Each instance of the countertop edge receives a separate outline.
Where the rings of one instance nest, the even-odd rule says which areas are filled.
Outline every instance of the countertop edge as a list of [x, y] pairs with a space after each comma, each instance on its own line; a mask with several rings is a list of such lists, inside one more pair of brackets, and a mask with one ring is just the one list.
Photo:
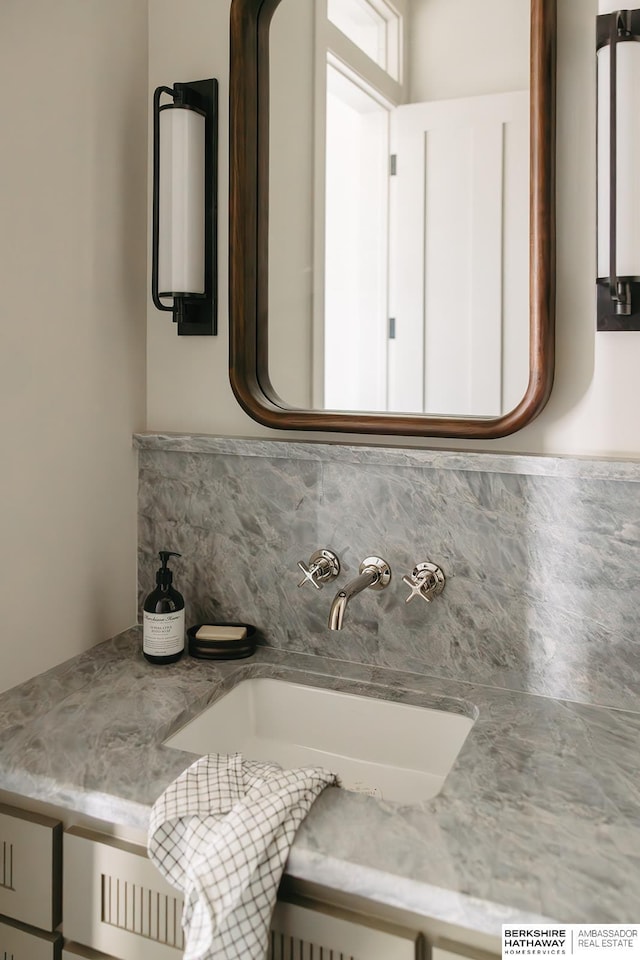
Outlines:
[[298, 460], [332, 463], [372, 464], [423, 469], [494, 473], [590, 480], [612, 480], [626, 482], [640, 482], [640, 462], [634, 459], [476, 452], [455, 450], [317, 442], [252, 439], [199, 434], [159, 433], [148, 432], [133, 434], [134, 447], [142, 451], [174, 452], [179, 453]]

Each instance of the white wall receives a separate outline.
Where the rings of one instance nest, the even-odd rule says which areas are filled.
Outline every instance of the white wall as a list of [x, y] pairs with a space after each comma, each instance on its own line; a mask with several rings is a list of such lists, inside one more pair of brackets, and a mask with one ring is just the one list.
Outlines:
[[0, 417], [2, 444], [0, 479], [0, 590], [2, 617], [0, 640], [0, 691], [136, 623], [136, 464], [130, 433], [145, 424], [144, 344], [146, 219], [147, 0], [2, 0], [0, 7], [0, 63], [2, 158], [0, 165]]
[[[399, 442], [428, 446], [565, 454], [640, 456], [640, 427], [635, 416], [637, 371], [640, 366], [640, 333], [595, 333], [595, 64], [594, 41], [597, 0], [559, 0], [557, 194], [558, 198], [557, 315], [557, 356], [555, 388], [547, 407], [535, 422], [510, 438], [484, 443], [424, 440]], [[256, 424], [240, 410], [228, 386], [226, 211], [228, 164], [228, 0], [184, 0], [179, 7], [164, 0], [150, 0], [151, 33], [150, 66], [152, 84], [211, 71], [221, 80], [220, 255], [220, 337], [209, 341], [177, 343], [170, 323], [150, 310], [148, 336], [148, 429], [194, 431], [228, 435], [371, 441], [366, 437], [270, 431]]]
[[428, 101], [507, 92], [529, 88], [529, 0], [454, 0], [411, 0], [408, 50], [409, 80], [409, 94], [407, 102], [416, 103]]

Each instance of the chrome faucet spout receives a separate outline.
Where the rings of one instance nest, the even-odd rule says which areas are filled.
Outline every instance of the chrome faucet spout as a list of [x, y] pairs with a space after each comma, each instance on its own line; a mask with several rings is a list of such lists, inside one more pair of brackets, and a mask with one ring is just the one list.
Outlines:
[[332, 602], [328, 625], [330, 630], [342, 630], [344, 619], [348, 604], [352, 598], [367, 588], [382, 589], [389, 583], [391, 572], [386, 562], [378, 558], [367, 558], [360, 566], [359, 576], [355, 578], [336, 594]]
[[337, 593], [332, 602], [329, 620], [329, 629], [334, 630], [340, 630], [343, 626], [344, 616], [349, 602], [354, 596], [376, 583], [380, 576], [379, 571], [375, 568], [371, 567], [348, 584], [341, 590]]

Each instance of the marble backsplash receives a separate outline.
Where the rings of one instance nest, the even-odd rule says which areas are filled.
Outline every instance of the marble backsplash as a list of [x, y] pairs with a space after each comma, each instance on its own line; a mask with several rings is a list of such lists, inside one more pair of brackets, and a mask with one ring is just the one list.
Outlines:
[[[186, 598], [188, 623], [237, 619], [257, 624], [268, 644], [282, 650], [317, 653], [337, 659], [640, 711], [640, 464], [630, 462], [455, 453], [271, 441], [141, 435], [135, 439], [139, 448], [139, 597], [154, 587], [158, 549], [172, 549], [183, 554], [174, 564], [175, 584]], [[361, 559], [379, 554], [392, 566], [392, 582], [383, 592], [366, 591], [350, 603], [342, 632], [328, 631], [329, 608], [335, 591], [357, 573]], [[343, 564], [340, 578], [320, 591], [296, 588], [300, 575], [296, 564], [324, 546], [335, 550]], [[444, 593], [431, 604], [404, 601], [409, 592], [401, 578], [423, 559], [439, 563], [448, 578]]]

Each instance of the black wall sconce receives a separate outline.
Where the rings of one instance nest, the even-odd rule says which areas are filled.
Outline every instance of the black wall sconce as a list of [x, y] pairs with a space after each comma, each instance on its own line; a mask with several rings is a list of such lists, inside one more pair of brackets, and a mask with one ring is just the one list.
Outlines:
[[597, 57], [597, 219], [597, 330], [640, 330], [640, 10], [616, 10], [597, 17], [596, 43]]
[[[153, 98], [153, 219], [152, 242], [152, 298], [157, 309], [172, 312], [178, 335], [215, 335], [217, 331], [217, 148], [218, 82], [212, 79], [157, 87]], [[162, 95], [170, 97], [172, 102], [161, 104]]]

